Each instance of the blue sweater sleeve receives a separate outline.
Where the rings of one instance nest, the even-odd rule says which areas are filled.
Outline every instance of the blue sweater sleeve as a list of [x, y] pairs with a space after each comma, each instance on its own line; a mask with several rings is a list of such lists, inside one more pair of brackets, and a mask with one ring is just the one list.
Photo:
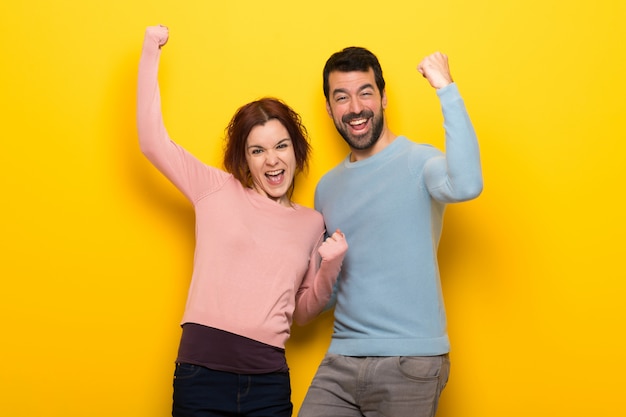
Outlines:
[[429, 193], [434, 199], [443, 203], [448, 203], [464, 201], [475, 198], [482, 192], [483, 184], [478, 143], [474, 129], [456, 84], [453, 83], [437, 91], [441, 105], [444, 119], [445, 141], [445, 155], [435, 157], [430, 159], [424, 166], [424, 180]]

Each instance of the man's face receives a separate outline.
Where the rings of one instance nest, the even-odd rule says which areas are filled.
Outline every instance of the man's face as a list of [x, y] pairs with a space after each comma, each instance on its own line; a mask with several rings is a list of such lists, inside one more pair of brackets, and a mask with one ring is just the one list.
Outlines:
[[339, 133], [353, 150], [365, 150], [374, 147], [384, 130], [384, 109], [387, 103], [386, 95], [380, 93], [376, 85], [373, 71], [370, 67], [368, 72], [355, 71], [349, 72], [334, 71], [329, 74], [329, 98], [327, 102], [327, 111], [332, 118]]

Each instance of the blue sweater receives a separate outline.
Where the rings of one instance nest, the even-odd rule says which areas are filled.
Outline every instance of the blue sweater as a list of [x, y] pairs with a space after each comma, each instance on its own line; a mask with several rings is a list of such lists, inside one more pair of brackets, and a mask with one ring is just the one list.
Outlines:
[[400, 135], [380, 152], [367, 159], [351, 163], [348, 157], [320, 180], [315, 193], [315, 207], [323, 214], [328, 230], [340, 229], [345, 233], [349, 246], [336, 288], [335, 321], [329, 352], [351, 356], [429, 356], [447, 353], [450, 349], [437, 260], [437, 250], [441, 233], [445, 204], [476, 198], [482, 190], [482, 177], [477, 139], [456, 85], [452, 84], [437, 91], [442, 107], [446, 137], [446, 154], [429, 145], [417, 144]]

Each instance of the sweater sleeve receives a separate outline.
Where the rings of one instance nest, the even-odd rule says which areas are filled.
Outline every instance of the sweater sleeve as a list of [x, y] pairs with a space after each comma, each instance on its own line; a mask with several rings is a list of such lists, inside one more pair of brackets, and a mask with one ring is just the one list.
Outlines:
[[333, 256], [326, 259], [322, 259], [318, 251], [324, 240], [324, 235], [322, 234], [315, 249], [310, 258], [310, 263], [307, 274], [296, 294], [296, 304], [294, 314], [294, 321], [299, 325], [304, 325], [311, 321], [321, 313], [330, 301], [341, 267], [346, 251], [340, 248]]
[[183, 148], [171, 140], [165, 127], [162, 116], [160, 92], [158, 82], [158, 69], [161, 51], [157, 40], [147, 32], [143, 44], [138, 71], [137, 96], [137, 125], [140, 149], [150, 162], [174, 184], [189, 200], [194, 201], [199, 190], [195, 189], [202, 177], [207, 175], [206, 166]]
[[475, 198], [482, 192], [483, 184], [478, 143], [474, 129], [456, 84], [453, 83], [437, 91], [441, 103], [444, 119], [445, 141], [445, 155], [431, 158], [424, 167], [424, 179], [430, 194], [435, 200], [446, 203], [465, 201]]

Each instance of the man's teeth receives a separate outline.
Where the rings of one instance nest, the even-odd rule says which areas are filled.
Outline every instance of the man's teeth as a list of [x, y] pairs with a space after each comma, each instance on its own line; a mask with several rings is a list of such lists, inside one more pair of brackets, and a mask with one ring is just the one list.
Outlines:
[[355, 119], [357, 120], [353, 120], [348, 123], [352, 126], [357, 126], [363, 124], [367, 122], [367, 119]]

